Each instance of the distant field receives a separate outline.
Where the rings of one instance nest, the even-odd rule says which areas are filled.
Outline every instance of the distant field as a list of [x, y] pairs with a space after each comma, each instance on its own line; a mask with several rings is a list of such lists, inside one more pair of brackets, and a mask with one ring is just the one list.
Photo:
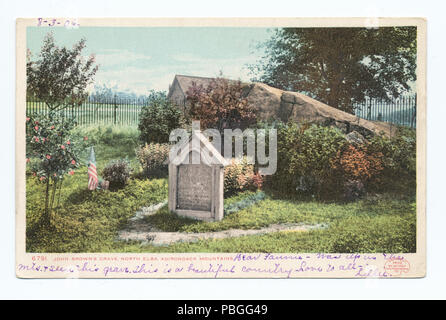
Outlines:
[[[143, 105], [141, 104], [135, 104], [131, 102], [127, 103], [122, 103], [115, 105], [111, 103], [97, 103], [87, 102], [78, 107], [71, 108], [67, 108], [62, 111], [65, 116], [71, 116], [75, 118], [79, 125], [102, 124], [129, 125], [137, 125], [139, 121], [139, 114]], [[34, 113], [48, 113], [48, 108], [43, 102], [27, 102], [27, 107], [26, 114], [30, 115]]]

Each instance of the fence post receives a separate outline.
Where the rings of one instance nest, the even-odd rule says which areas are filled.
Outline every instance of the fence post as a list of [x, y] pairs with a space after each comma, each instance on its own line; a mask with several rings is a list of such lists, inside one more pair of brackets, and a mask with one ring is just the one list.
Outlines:
[[371, 120], [371, 115], [372, 111], [371, 113], [372, 107], [372, 99], [370, 98], [368, 98], [369, 102], [368, 110], [367, 119], [370, 120]]
[[417, 105], [417, 94], [415, 94], [414, 103], [414, 110], [411, 121], [411, 128], [414, 128], [414, 124], [416, 119]]
[[114, 122], [113, 120], [114, 124], [115, 126], [116, 124], [116, 116], [118, 105], [117, 107], [116, 95], [114, 95], [114, 112], [113, 116]]

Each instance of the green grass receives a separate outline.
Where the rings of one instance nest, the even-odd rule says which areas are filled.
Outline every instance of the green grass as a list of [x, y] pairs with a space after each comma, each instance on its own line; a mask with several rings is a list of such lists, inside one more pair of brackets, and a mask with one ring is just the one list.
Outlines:
[[148, 245], [142, 246], [131, 243], [122, 244], [115, 247], [119, 252], [127, 250], [141, 252], [340, 252], [344, 253], [355, 252], [387, 252], [392, 253], [416, 251], [416, 212], [414, 203], [407, 199], [397, 199], [389, 196], [376, 200], [362, 200], [351, 203], [332, 203], [308, 202], [273, 199], [269, 198], [241, 211], [227, 216], [221, 222], [203, 222], [179, 217], [163, 208], [155, 215], [148, 217], [149, 221], [164, 231], [203, 232], [223, 230], [234, 228], [251, 229], [257, 229], [276, 223], [328, 224], [329, 228], [305, 232], [284, 232], [218, 240], [209, 240], [192, 243], [181, 243], [166, 247], [159, 247]]
[[[78, 126], [73, 131], [73, 136], [77, 139], [83, 139], [83, 137], [88, 137], [89, 145], [93, 146], [95, 151], [97, 166], [98, 170], [102, 170], [109, 161], [114, 159], [125, 158], [127, 157], [131, 164], [135, 173], [140, 170], [139, 162], [137, 160], [135, 150], [139, 144], [139, 132], [137, 128], [129, 126], [125, 127], [101, 126]], [[85, 160], [84, 164], [86, 165], [89, 154], [89, 149], [86, 149], [81, 156]]]
[[141, 246], [140, 244], [133, 242], [117, 244], [112, 252], [195, 252], [223, 253], [245, 252], [249, 253], [256, 252], [307, 253], [371, 253], [375, 252], [398, 253], [416, 252], [415, 215], [403, 217], [390, 216], [375, 219], [365, 218], [351, 218], [340, 221], [327, 229], [304, 232], [279, 232], [262, 235], [245, 236], [236, 238], [200, 241], [192, 243], [180, 243], [165, 247], [148, 245]]
[[[326, 203], [309, 200], [281, 199], [268, 193], [265, 199], [250, 203], [247, 207], [225, 216], [224, 220], [217, 222], [204, 222], [180, 217], [169, 212], [165, 206], [155, 214], [146, 218], [151, 223], [164, 231], [203, 232], [225, 230], [233, 228], [256, 229], [279, 223], [328, 224], [328, 228], [303, 232], [283, 232], [226, 239], [201, 241], [193, 243], [180, 243], [168, 246], [155, 246], [132, 241], [126, 242], [116, 240], [117, 234], [140, 207], [158, 203], [167, 198], [167, 179], [148, 180], [135, 178], [131, 179], [126, 187], [116, 192], [106, 191], [91, 192], [87, 190], [87, 172], [84, 166], [65, 179], [57, 211], [53, 218], [53, 227], [40, 229], [38, 223], [43, 211], [44, 185], [38, 182], [32, 176], [27, 176], [27, 252], [291, 252], [382, 252], [395, 253], [416, 251], [416, 213], [414, 200], [392, 195], [382, 195], [374, 198], [348, 203]], [[86, 135], [95, 147], [98, 170], [102, 169], [109, 160], [128, 157], [136, 174], [139, 169], [134, 150], [138, 143], [138, 131], [132, 128], [84, 127], [76, 129], [76, 136], [81, 137]], [[254, 192], [246, 192], [224, 200], [226, 208], [256, 197]]]
[[103, 190], [92, 192], [86, 188], [87, 180], [86, 169], [72, 177], [67, 178], [56, 213], [52, 216], [52, 228], [40, 227], [39, 220], [43, 213], [44, 201], [43, 197], [44, 191], [44, 186], [27, 178], [27, 252], [99, 252], [113, 250], [117, 232], [123, 227], [139, 208], [161, 202], [167, 198], [167, 179], [147, 180], [132, 179], [122, 190], [114, 192]]

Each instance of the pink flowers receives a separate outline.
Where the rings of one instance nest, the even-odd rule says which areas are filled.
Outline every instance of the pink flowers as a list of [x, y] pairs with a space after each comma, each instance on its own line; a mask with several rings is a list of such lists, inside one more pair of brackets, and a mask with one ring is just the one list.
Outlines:
[[39, 142], [39, 138], [38, 137], [34, 137], [35, 142]]
[[84, 136], [83, 140], [86, 141], [88, 140], [88, 137], [86, 136]]
[[56, 127], [54, 125], [50, 127], [50, 129], [54, 129]]
[[72, 170], [67, 173], [70, 175], [74, 175], [75, 172]]
[[75, 165], [76, 163], [75, 159], [74, 161], [73, 159], [71, 162], [72, 165]]
[[48, 160], [52, 158], [51, 157], [48, 153], [46, 156], [46, 157]]
[[71, 143], [69, 140], [65, 143], [68, 145], [72, 144]]
[[42, 181], [46, 178], [43, 176], [42, 176], [40, 177], [40, 181]]
[[31, 119], [29, 117], [26, 117], [26, 122], [27, 122]]
[[62, 148], [60, 149], [63, 149], [64, 151], [65, 147], [64, 145], [59, 146]]
[[26, 158], [26, 163], [29, 163], [30, 161], [30, 159], [28, 158]]
[[36, 125], [34, 128], [36, 131], [40, 128]]

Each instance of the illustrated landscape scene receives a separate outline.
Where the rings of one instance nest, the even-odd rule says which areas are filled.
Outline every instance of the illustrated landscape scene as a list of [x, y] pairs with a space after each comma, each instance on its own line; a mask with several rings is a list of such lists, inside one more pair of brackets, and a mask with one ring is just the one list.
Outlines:
[[[416, 253], [416, 216], [417, 28], [409, 26], [370, 28], [150, 27], [81, 27], [77, 28], [49, 27], [27, 27], [26, 96], [26, 202], [26, 251], [38, 253], [137, 252], [145, 253], [230, 252], [335, 253]], [[201, 163], [193, 163], [196, 153]]]

